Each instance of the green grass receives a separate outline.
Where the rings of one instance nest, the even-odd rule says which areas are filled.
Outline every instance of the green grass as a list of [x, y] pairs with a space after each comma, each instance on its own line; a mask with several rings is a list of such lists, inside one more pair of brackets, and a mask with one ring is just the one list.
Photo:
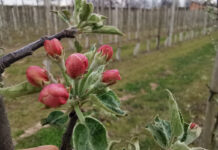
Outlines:
[[[22, 141], [20, 141], [18, 146], [17, 147], [18, 149], [20, 144], [21, 145], [25, 145], [25, 147], [36, 147], [40, 145], [49, 145], [51, 144], [56, 145], [60, 145], [61, 143], [60, 137], [61, 137], [64, 132], [63, 129], [53, 127], [47, 128], [41, 129], [35, 136], [34, 134], [34, 138], [27, 138], [26, 140]], [[21, 146], [20, 146], [21, 149], [23, 147]], [[51, 142], [52, 140], [52, 144]]]
[[[187, 121], [194, 121], [202, 125], [203, 116], [204, 112], [206, 99], [208, 94], [207, 88], [205, 85], [209, 82], [214, 60], [215, 52], [209, 36], [208, 36], [178, 44], [170, 48], [166, 48], [146, 54], [142, 53], [136, 57], [131, 57], [132, 51], [134, 45], [130, 43], [130, 44], [122, 46], [122, 55], [124, 59], [120, 62], [113, 62], [108, 68], [117, 68], [121, 71], [122, 80], [112, 87], [118, 94], [121, 98], [125, 95], [130, 95], [134, 97], [122, 102], [122, 108], [129, 112], [127, 117], [121, 118], [115, 118], [112, 116], [104, 115], [101, 110], [96, 110], [99, 112], [96, 116], [100, 119], [102, 119], [109, 132], [110, 139], [129, 139], [133, 136], [139, 136], [141, 148], [142, 150], [151, 149], [158, 149], [149, 135], [145, 130], [145, 125], [152, 120], [157, 113], [163, 118], [167, 118], [167, 113], [168, 107], [166, 106], [167, 94], [164, 89], [170, 89], [175, 95], [183, 113]], [[14, 100], [6, 100], [6, 104], [8, 109], [9, 117], [11, 123], [13, 136], [15, 139], [27, 128], [33, 125], [48, 114], [52, 110], [44, 109], [42, 105], [37, 101], [37, 95], [32, 96], [27, 96]], [[34, 135], [19, 141], [16, 148], [26, 148], [40, 145], [49, 144], [60, 145], [61, 136], [63, 131], [56, 128], [44, 128]], [[25, 79], [25, 69], [30, 65], [40, 64], [43, 57], [39, 57], [36, 56], [27, 58], [17, 63], [6, 71], [6, 84], [9, 85]], [[159, 86], [154, 90], [150, 89], [152, 83]], [[141, 51], [146, 49], [146, 41], [142, 44]], [[216, 40], [218, 37], [217, 33], [213, 33]], [[41, 55], [42, 52], [36, 52]], [[13, 76], [16, 72], [17, 76]]]

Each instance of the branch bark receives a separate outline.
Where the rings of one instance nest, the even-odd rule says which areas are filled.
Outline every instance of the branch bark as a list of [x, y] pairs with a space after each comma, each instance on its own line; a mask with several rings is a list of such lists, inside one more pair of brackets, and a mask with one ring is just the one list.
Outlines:
[[29, 44], [22, 48], [8, 54], [0, 58], [0, 74], [4, 72], [4, 69], [8, 67], [15, 62], [27, 56], [32, 55], [33, 52], [43, 46], [45, 40], [47, 39], [52, 40], [50, 39], [56, 38], [60, 40], [63, 38], [75, 38], [75, 36], [77, 32], [76, 28], [72, 28], [64, 30], [63, 31], [54, 35], [47, 37], [40, 38], [40, 39], [36, 41]]
[[70, 113], [69, 118], [70, 116], [70, 122], [69, 120], [68, 126], [63, 136], [62, 140], [62, 144], [60, 148], [60, 150], [72, 150], [71, 140], [72, 138], [73, 130], [78, 118], [75, 112], [74, 111]]

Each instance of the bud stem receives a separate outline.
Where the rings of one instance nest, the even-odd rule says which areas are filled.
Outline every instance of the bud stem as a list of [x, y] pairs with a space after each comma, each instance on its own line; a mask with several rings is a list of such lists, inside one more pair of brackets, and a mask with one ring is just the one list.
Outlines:
[[62, 59], [58, 62], [57, 63], [57, 64], [59, 67], [61, 71], [65, 81], [68, 87], [69, 86], [71, 85], [70, 78], [66, 75], [65, 71], [66, 73], [65, 63], [64, 58], [60, 58]]
[[85, 119], [83, 114], [80, 109], [78, 104], [77, 103], [74, 107], [76, 113], [80, 121], [80, 122], [84, 124], [85, 123]]
[[74, 91], [75, 96], [80, 96], [78, 95], [79, 91], [79, 79], [75, 79], [74, 81], [75, 93]]
[[84, 91], [84, 87], [88, 78], [91, 73], [91, 71], [88, 71], [88, 72], [84, 77], [79, 84], [79, 88], [78, 86], [79, 90], [79, 95], [83, 95]]

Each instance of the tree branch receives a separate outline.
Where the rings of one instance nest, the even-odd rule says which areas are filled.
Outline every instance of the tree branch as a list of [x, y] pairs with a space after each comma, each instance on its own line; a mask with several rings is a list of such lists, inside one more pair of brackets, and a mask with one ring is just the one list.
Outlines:
[[66, 130], [64, 134], [62, 139], [62, 143], [60, 149], [61, 150], [72, 150], [71, 140], [72, 138], [73, 130], [78, 118], [74, 110], [73, 112], [71, 112], [69, 116], [70, 118], [70, 120]]
[[0, 74], [4, 72], [4, 69], [8, 67], [15, 62], [27, 56], [32, 55], [33, 52], [43, 46], [45, 40], [47, 39], [52, 40], [50, 39], [56, 38], [60, 40], [63, 38], [75, 38], [75, 34], [77, 33], [77, 29], [75, 28], [72, 28], [64, 30], [62, 32], [52, 35], [52, 36], [40, 38], [40, 39], [27, 45], [22, 48], [8, 54], [0, 58]]

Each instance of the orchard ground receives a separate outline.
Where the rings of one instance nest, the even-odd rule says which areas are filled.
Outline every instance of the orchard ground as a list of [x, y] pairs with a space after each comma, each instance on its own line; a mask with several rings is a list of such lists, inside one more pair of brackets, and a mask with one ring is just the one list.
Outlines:
[[[104, 123], [108, 130], [108, 133], [111, 139], [116, 140], [122, 139], [128, 141], [131, 137], [138, 136], [140, 140], [141, 149], [155, 149], [154, 143], [149, 134], [145, 129], [146, 124], [150, 122], [158, 113], [161, 117], [166, 118], [168, 109], [167, 102], [168, 95], [165, 89], [171, 90], [174, 94], [187, 122], [195, 122], [202, 126], [205, 111], [206, 101], [208, 94], [207, 84], [209, 83], [211, 75], [216, 52], [211, 41], [211, 36], [206, 36], [181, 43], [169, 48], [163, 48], [157, 51], [145, 53], [146, 45], [142, 43], [140, 54], [136, 57], [132, 57], [132, 50], [134, 47], [134, 43], [130, 44], [124, 43], [122, 47], [121, 62], [115, 61], [109, 67], [119, 69], [123, 79], [111, 88], [118, 92], [118, 94], [122, 101], [122, 109], [128, 111], [128, 116], [119, 118], [118, 119], [109, 114], [105, 115], [102, 111], [97, 109], [94, 115]], [[12, 135], [15, 140], [28, 128], [33, 126], [55, 109], [46, 109], [43, 105], [38, 102], [38, 94], [37, 94], [13, 99], [5, 99], [5, 101], [12, 130]], [[33, 55], [22, 60], [11, 66], [4, 74], [6, 86], [12, 85], [21, 81], [26, 80], [25, 72], [28, 66], [33, 65], [38, 65], [42, 66], [42, 62], [45, 54], [42, 48]], [[42, 145], [53, 144], [59, 146], [63, 132], [64, 131], [58, 128], [50, 127], [42, 129], [32, 136], [17, 141], [16, 148], [27, 148]], [[211, 34], [216, 39], [218, 39], [218, 32]], [[90, 104], [87, 104], [86, 111], [91, 109]], [[59, 110], [65, 110], [62, 106]], [[71, 53], [68, 50], [66, 55]], [[64, 46], [67, 43], [65, 39]], [[58, 70], [53, 71], [57, 73]]]

